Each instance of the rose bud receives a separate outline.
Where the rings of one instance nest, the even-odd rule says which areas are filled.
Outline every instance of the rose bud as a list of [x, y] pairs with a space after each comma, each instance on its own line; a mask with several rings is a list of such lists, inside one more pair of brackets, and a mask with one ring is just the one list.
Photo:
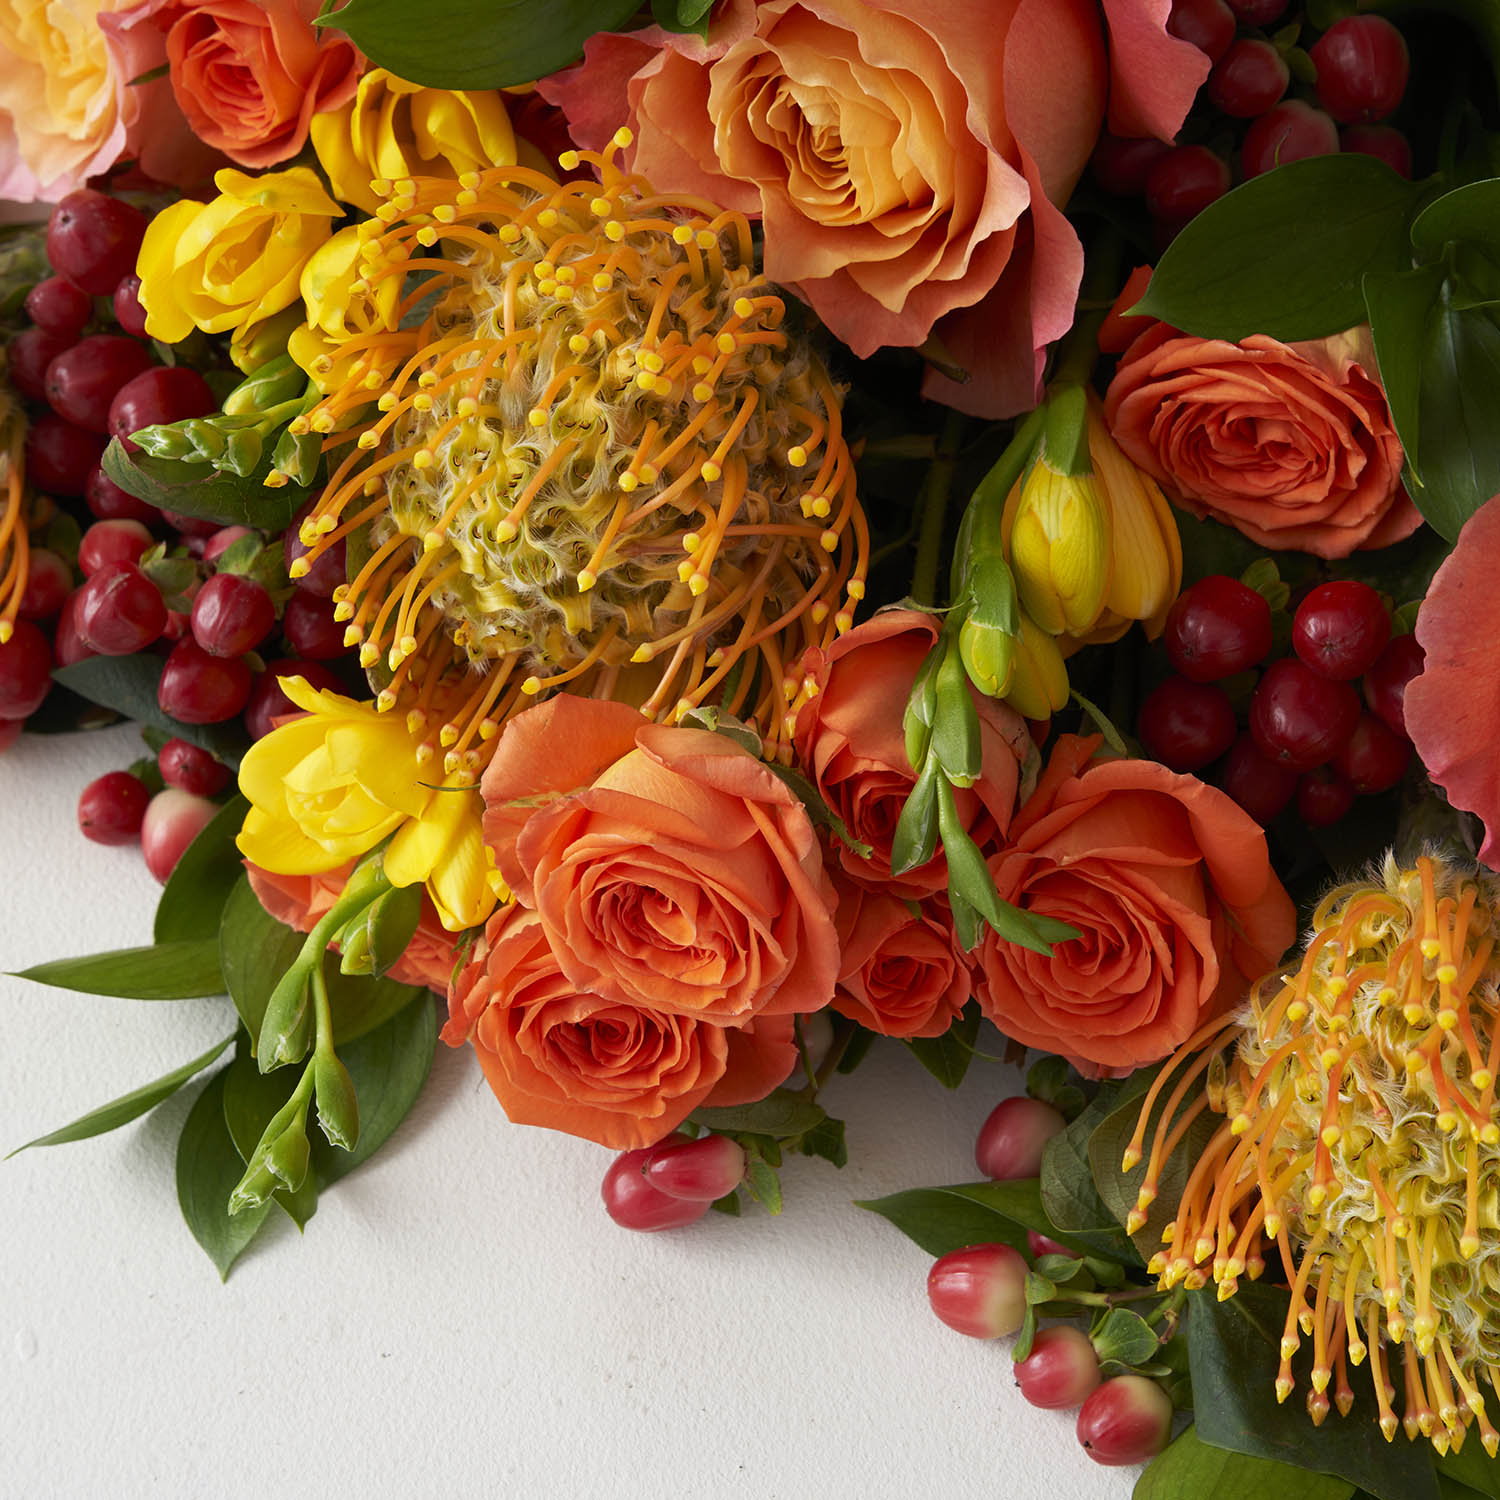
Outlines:
[[927, 1285], [929, 1301], [938, 1318], [952, 1328], [971, 1337], [989, 1339], [1017, 1332], [1024, 1318], [1026, 1306], [1024, 1290], [1028, 1269], [1024, 1258], [1014, 1249], [1001, 1243], [961, 1248], [938, 1259], [929, 1272]]

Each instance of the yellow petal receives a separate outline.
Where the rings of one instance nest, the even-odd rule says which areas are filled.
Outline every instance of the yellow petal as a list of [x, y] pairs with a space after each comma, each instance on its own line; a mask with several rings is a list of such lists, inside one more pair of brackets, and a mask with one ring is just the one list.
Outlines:
[[279, 874], [315, 874], [336, 868], [352, 856], [328, 848], [308, 838], [292, 822], [270, 816], [252, 806], [236, 839], [237, 846], [245, 857], [263, 868]]

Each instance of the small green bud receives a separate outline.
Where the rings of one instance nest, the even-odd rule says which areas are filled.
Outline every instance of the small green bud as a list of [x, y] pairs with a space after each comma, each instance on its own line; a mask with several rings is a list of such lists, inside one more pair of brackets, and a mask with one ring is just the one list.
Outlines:
[[290, 967], [273, 990], [261, 1023], [257, 1045], [257, 1062], [263, 1073], [287, 1063], [294, 1062], [306, 1055], [310, 1039], [311, 1014], [308, 1002], [309, 974], [305, 965], [297, 961]]
[[341, 973], [352, 976], [374, 974], [375, 967], [370, 938], [369, 909], [361, 913], [344, 929], [340, 938], [341, 955], [339, 967]]
[[970, 691], [968, 680], [958, 644], [946, 631], [943, 638], [944, 654], [935, 674], [936, 707], [929, 750], [951, 784], [970, 785], [981, 774], [983, 757], [978, 716]]
[[920, 773], [926, 757], [937, 708], [937, 668], [943, 657], [944, 647], [941, 638], [933, 647], [924, 661], [912, 688], [904, 713], [903, 724], [907, 759], [913, 771]]
[[178, 424], [186, 438], [199, 456], [213, 462], [223, 453], [227, 440], [226, 435], [212, 419], [190, 418]]
[[278, 1181], [267, 1166], [261, 1153], [257, 1152], [252, 1158], [246, 1171], [232, 1192], [228, 1204], [228, 1212], [232, 1216], [250, 1208], [258, 1207], [267, 1202], [279, 1186]]
[[197, 451], [181, 430], [181, 424], [158, 424], [145, 427], [131, 434], [131, 439], [141, 450], [154, 457], [176, 460], [182, 460], [194, 457]]
[[264, 440], [260, 431], [253, 427], [246, 427], [229, 434], [224, 450], [218, 461], [219, 467], [235, 474], [239, 477], [247, 477], [252, 474], [260, 462], [264, 447]]
[[345, 1150], [353, 1150], [358, 1141], [360, 1126], [358, 1104], [354, 1085], [346, 1067], [331, 1051], [317, 1053], [314, 1060], [315, 1095], [319, 1125], [331, 1143]]
[[969, 617], [961, 629], [959, 637], [959, 652], [969, 680], [977, 690], [992, 698], [1002, 698], [1009, 687], [1014, 668], [1015, 635]]
[[288, 354], [284, 352], [259, 366], [226, 396], [222, 409], [226, 415], [238, 416], [259, 414], [298, 396], [307, 389], [307, 377]]
[[279, 1136], [264, 1151], [264, 1165], [281, 1185], [294, 1192], [305, 1182], [310, 1163], [310, 1144], [306, 1132], [305, 1117], [299, 1112]]

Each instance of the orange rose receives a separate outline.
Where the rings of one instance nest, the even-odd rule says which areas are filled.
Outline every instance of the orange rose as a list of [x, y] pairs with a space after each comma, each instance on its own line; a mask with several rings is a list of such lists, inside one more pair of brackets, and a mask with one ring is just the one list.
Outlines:
[[667, 1136], [699, 1103], [737, 1104], [762, 1098], [784, 1080], [798, 1058], [791, 1016], [760, 1018], [741, 1028], [726, 1028], [686, 1016], [609, 1000], [577, 989], [563, 973], [539, 916], [514, 906], [494, 913], [451, 989], [450, 1018], [441, 1035], [453, 1047], [471, 1040], [492, 1088], [511, 1121], [562, 1130], [619, 1150], [649, 1146]]
[[1100, 739], [1061, 736], [1036, 789], [1014, 820], [1009, 843], [988, 861], [1002, 900], [1071, 924], [1081, 936], [1055, 945], [1050, 959], [985, 934], [978, 951], [979, 999], [987, 1015], [1004, 1033], [1025, 1045], [1063, 1054], [1089, 1074], [1122, 1073], [1168, 1055], [1203, 1023], [1241, 1001], [1249, 981], [1272, 969], [1296, 934], [1295, 908], [1270, 867], [1264, 833], [1225, 793], [1150, 761], [1121, 759], [1089, 763]]
[[957, 946], [945, 911], [935, 900], [917, 908], [888, 893], [866, 892], [851, 883], [839, 886], [838, 926], [842, 954], [839, 984], [832, 1003], [835, 1010], [881, 1035], [904, 1038], [938, 1036], [946, 1032], [971, 995], [972, 981], [967, 963]]
[[632, 162], [662, 190], [695, 193], [763, 220], [765, 273], [793, 287], [842, 341], [862, 357], [885, 345], [921, 345], [933, 332], [970, 377], [965, 384], [931, 375], [925, 392], [968, 412], [997, 417], [1035, 406], [1045, 349], [1071, 325], [1082, 268], [1082, 246], [1061, 210], [1093, 149], [1109, 102], [1110, 128], [1123, 135], [1173, 137], [1209, 67], [1203, 53], [1166, 33], [1166, 0], [1089, 0], [998, 0], [986, 5], [915, 0], [730, 0], [716, 9], [708, 40], [655, 28], [591, 38], [582, 64], [536, 86], [565, 110], [579, 144], [601, 146], [622, 122], [636, 131]]
[[[245, 867], [252, 890], [269, 915], [300, 932], [309, 932], [339, 898], [354, 866], [354, 860], [335, 870], [309, 875], [279, 875], [246, 860]], [[454, 934], [445, 932], [429, 897], [424, 892], [419, 924], [401, 959], [387, 972], [399, 983], [446, 992], [458, 953]]]
[[614, 1003], [739, 1026], [756, 1016], [815, 1012], [832, 997], [838, 962], [832, 891], [810, 820], [798, 799], [763, 763], [722, 735], [654, 724], [626, 705], [561, 695], [510, 720], [482, 780], [484, 833], [501, 873], [522, 904], [535, 910], [571, 987]]
[[318, 33], [309, 22], [320, 10], [319, 0], [165, 0], [148, 0], [134, 9], [147, 11], [166, 36], [166, 52], [172, 91], [197, 136], [244, 167], [261, 168], [287, 160], [304, 147], [313, 113], [341, 106], [354, 93], [363, 62], [350, 40], [335, 33]]
[[1157, 322], [1136, 338], [1126, 350], [1104, 400], [1110, 430], [1126, 454], [1191, 512], [1227, 523], [1261, 545], [1339, 559], [1359, 548], [1385, 547], [1415, 531], [1422, 521], [1401, 485], [1402, 451], [1379, 383], [1368, 328], [1316, 341], [1288, 345], [1259, 334], [1235, 343], [1187, 336]]
[[[804, 655], [799, 674], [815, 683], [816, 693], [798, 712], [794, 736], [797, 760], [855, 840], [871, 845], [872, 857], [864, 860], [841, 843], [837, 853], [845, 875], [865, 886], [919, 898], [947, 887], [946, 864], [941, 854], [896, 880], [891, 877], [891, 844], [898, 818], [916, 779], [904, 750], [903, 712], [915, 678], [939, 631], [935, 617], [915, 611], [894, 609], [882, 611], [838, 639], [825, 651], [814, 649]], [[1020, 764], [1033, 748], [1023, 720], [1005, 705], [974, 693], [980, 719], [983, 752], [982, 773], [974, 787], [954, 794], [962, 823], [981, 847], [1006, 829], [1015, 806]]]

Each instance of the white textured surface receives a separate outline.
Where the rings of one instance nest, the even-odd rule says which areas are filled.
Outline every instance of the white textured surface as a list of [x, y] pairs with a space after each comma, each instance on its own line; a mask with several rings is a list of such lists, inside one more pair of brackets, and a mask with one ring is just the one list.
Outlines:
[[[992, 1102], [1016, 1088], [1012, 1072], [977, 1062], [969, 1085], [948, 1096], [894, 1044], [826, 1092], [830, 1110], [847, 1118], [853, 1161], [844, 1171], [796, 1157], [785, 1167], [786, 1213], [710, 1219], [688, 1230], [647, 1237], [616, 1229], [598, 1206], [597, 1183], [611, 1155], [592, 1144], [508, 1125], [470, 1056], [440, 1047], [432, 1081], [412, 1115], [374, 1161], [325, 1194], [301, 1244], [288, 1220], [270, 1225], [223, 1285], [180, 1221], [173, 1188], [173, 1149], [191, 1089], [121, 1132], [0, 1162], [0, 1495], [30, 1500], [180, 1496], [511, 1496], [537, 1500], [835, 1496], [1123, 1500], [1133, 1474], [1096, 1468], [1073, 1442], [1071, 1415], [1033, 1411], [1013, 1388], [1007, 1351], [950, 1333], [926, 1310], [926, 1255], [850, 1199], [972, 1176], [972, 1138]], [[135, 851], [93, 847], [75, 831], [74, 801], [89, 778], [134, 759], [139, 740], [118, 729], [98, 736], [23, 740], [0, 760], [0, 969], [148, 940], [156, 890]], [[233, 1026], [228, 1001], [149, 1003], [79, 996], [1, 977], [0, 1152], [193, 1058]]]

